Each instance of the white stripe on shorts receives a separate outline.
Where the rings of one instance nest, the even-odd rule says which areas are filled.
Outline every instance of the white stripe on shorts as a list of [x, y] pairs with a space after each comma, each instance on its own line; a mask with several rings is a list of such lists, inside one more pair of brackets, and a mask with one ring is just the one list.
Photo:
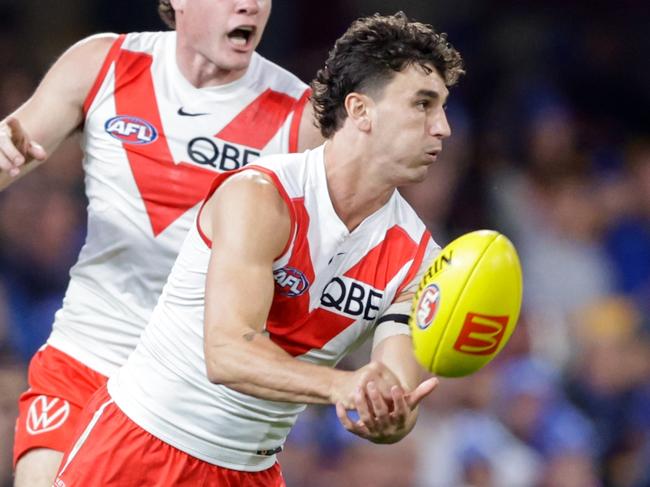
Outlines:
[[111, 398], [110, 400], [100, 406], [100, 407], [94, 414], [90, 422], [79, 438], [70, 452], [70, 453], [65, 464], [57, 476], [62, 475], [81, 448], [87, 439], [90, 434], [92, 430], [99, 420], [105, 409], [105, 408], [115, 402]]

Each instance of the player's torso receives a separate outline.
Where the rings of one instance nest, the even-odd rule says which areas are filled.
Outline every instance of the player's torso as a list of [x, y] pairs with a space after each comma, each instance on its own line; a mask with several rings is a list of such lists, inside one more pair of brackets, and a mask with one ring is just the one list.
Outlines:
[[[289, 74], [255, 54], [244, 78], [225, 86], [196, 89], [179, 73], [175, 58], [175, 33], [128, 34], [123, 40], [120, 50], [111, 53], [87, 106], [83, 143], [85, 152], [86, 191], [89, 200], [87, 241], [74, 268], [63, 308], [57, 315], [53, 340], [58, 348], [64, 340], [73, 348], [92, 349], [90, 353], [63, 350], [105, 373], [110, 365], [119, 365], [134, 347], [155, 303], [198, 206], [216, 173], [239, 168], [252, 162], [261, 155], [288, 151], [297, 126], [292, 117], [306, 86]], [[92, 347], [96, 335], [109, 345]]]
[[[307, 173], [301, 178], [290, 172], [299, 165], [274, 168], [291, 198], [296, 221], [296, 234], [286, 255], [274, 264], [275, 294], [266, 328], [272, 340], [292, 355], [322, 364], [333, 365], [352, 349], [360, 344], [372, 333], [376, 319], [391, 305], [405, 281], [419, 250], [423, 251], [427, 241], [424, 225], [396, 191], [384, 206], [369, 216], [351, 232], [336, 214], [329, 196], [321, 148], [310, 152], [304, 165]], [[295, 181], [301, 179], [305, 181], [301, 190]]]
[[[430, 239], [422, 224], [397, 192], [381, 210], [369, 217], [351, 233], [336, 215], [329, 199], [321, 148], [308, 153], [268, 158], [260, 162], [267, 173], [273, 175], [284, 189], [294, 218], [294, 235], [284, 255], [274, 263], [275, 293], [266, 328], [269, 338], [297, 359], [332, 366], [348, 351], [372, 333], [376, 319], [386, 310], [419, 263]], [[139, 346], [110, 384], [109, 390], [119, 406], [135, 421], [154, 435], [205, 460], [230, 468], [256, 469], [267, 468], [275, 458], [256, 451], [272, 451], [281, 446], [301, 407], [297, 405], [258, 399], [209, 382], [206, 376], [203, 349], [203, 327], [205, 280], [211, 250], [194, 226], [188, 234], [161, 298]]]

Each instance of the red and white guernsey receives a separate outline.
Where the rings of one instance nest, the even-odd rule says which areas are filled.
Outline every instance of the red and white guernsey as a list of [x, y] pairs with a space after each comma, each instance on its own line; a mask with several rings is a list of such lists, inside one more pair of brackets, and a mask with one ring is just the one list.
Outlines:
[[296, 151], [299, 121], [307, 98], [307, 86], [293, 75], [254, 53], [249, 69], [242, 78], [227, 85], [198, 89], [191, 85], [178, 70], [175, 57], [176, 32], [158, 32], [121, 35], [111, 49], [85, 103], [84, 160], [86, 192], [89, 201], [87, 240], [74, 267], [62, 307], [57, 313], [48, 343], [107, 376], [124, 362], [136, 345], [142, 331], [148, 321], [183, 240], [216, 173], [241, 168], [261, 155]]
[[[408, 326], [387, 332], [380, 327], [396, 327], [394, 322], [377, 323], [398, 295], [418, 282], [423, 269], [439, 250], [417, 215], [396, 190], [386, 205], [363, 221], [353, 232], [349, 232], [334, 210], [329, 196], [321, 147], [307, 153], [267, 157], [245, 170], [259, 170], [271, 176], [287, 203], [292, 219], [292, 237], [284, 254], [274, 262], [275, 292], [266, 327], [269, 338], [299, 360], [331, 366], [373, 334], [385, 336], [408, 332]], [[189, 232], [151, 319], [138, 346], [127, 362], [108, 382], [108, 390], [118, 406], [135, 422], [150, 433], [184, 452], [216, 465], [239, 470], [258, 471], [270, 467], [303, 405], [259, 399], [209, 382], [206, 376], [203, 347], [204, 291], [210, 251], [209, 244], [195, 225]], [[222, 175], [215, 182], [214, 189], [230, 175]]]

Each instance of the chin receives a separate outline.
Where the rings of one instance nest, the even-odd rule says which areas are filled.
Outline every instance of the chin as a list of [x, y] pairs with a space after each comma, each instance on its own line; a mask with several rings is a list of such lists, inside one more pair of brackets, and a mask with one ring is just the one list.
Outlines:
[[230, 50], [224, 54], [224, 52], [218, 53], [214, 56], [212, 62], [222, 70], [234, 72], [239, 71], [246, 70], [250, 64], [253, 52], [254, 51], [240, 52]]
[[412, 178], [412, 182], [417, 183], [417, 182], [421, 182], [425, 180], [427, 176], [429, 167], [429, 164], [428, 164], [421, 166], [413, 171]]

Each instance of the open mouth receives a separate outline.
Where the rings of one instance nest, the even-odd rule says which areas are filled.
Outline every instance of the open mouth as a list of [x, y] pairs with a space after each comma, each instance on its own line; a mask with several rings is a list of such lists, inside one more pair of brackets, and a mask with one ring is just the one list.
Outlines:
[[239, 47], [246, 47], [249, 43], [253, 36], [255, 31], [255, 26], [240, 26], [231, 31], [227, 35], [231, 42], [235, 45]]

